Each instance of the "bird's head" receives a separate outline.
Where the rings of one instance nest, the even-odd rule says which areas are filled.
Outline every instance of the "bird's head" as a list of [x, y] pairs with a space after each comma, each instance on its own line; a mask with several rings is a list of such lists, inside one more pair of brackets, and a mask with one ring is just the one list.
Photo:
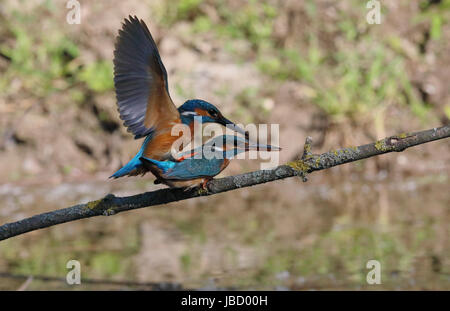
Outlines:
[[194, 121], [194, 117], [200, 117], [202, 123], [216, 123], [220, 124], [224, 126], [231, 126], [231, 128], [237, 132], [242, 134], [248, 137], [248, 133], [243, 129], [231, 121], [224, 117], [218, 108], [206, 101], [198, 99], [193, 99], [187, 101], [178, 109], [181, 116], [181, 120], [183, 124], [189, 125]]

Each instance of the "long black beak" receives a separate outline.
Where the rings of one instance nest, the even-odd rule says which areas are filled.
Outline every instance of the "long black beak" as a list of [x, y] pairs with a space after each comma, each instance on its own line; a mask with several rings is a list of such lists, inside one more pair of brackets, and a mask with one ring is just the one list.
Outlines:
[[249, 137], [249, 133], [242, 128], [237, 126], [236, 124], [226, 118], [222, 116], [221, 117], [219, 120], [219, 123], [243, 135], [248, 141]]
[[263, 151], [280, 151], [283, 149], [277, 146], [267, 145], [266, 145], [255, 143], [251, 143], [249, 142], [245, 147], [246, 151], [252, 150]]

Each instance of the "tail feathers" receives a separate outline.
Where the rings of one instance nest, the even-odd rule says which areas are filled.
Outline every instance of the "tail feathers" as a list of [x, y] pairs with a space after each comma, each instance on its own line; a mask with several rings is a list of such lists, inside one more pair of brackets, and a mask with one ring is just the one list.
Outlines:
[[139, 157], [135, 156], [134, 158], [112, 175], [108, 178], [117, 178], [122, 177], [127, 175], [134, 176], [132, 175], [137, 175], [141, 173], [143, 168], [143, 164], [140, 160]]
[[166, 171], [174, 167], [176, 163], [172, 161], [166, 160], [168, 161], [160, 161], [152, 159], [145, 157], [140, 157], [141, 164], [143, 162], [149, 162], [154, 165], [161, 169], [163, 173], [168, 172]]
[[129, 176], [133, 176], [141, 174], [144, 175], [147, 171], [144, 166], [141, 160], [140, 159], [148, 143], [152, 138], [152, 135], [148, 135], [145, 139], [143, 144], [137, 154], [124, 166], [108, 178], [117, 178], [122, 177], [127, 175]]

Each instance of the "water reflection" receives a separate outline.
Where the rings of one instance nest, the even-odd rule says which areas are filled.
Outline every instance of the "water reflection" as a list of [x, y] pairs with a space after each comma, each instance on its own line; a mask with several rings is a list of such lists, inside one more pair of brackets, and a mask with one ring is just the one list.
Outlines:
[[[151, 208], [125, 213], [112, 217], [99, 217], [61, 225], [23, 235], [0, 243], [0, 271], [24, 275], [35, 274], [65, 277], [65, 263], [72, 258], [82, 262], [83, 277], [93, 279], [111, 279], [138, 282], [173, 282], [189, 288], [317, 289], [353, 289], [357, 288], [378, 289], [450, 289], [449, 241], [450, 199], [447, 176], [441, 176], [411, 179], [401, 182], [367, 182], [345, 183], [320, 179], [304, 184], [293, 179], [214, 196], [175, 203], [168, 206]], [[108, 183], [101, 181], [47, 185], [21, 186], [6, 184], [0, 186], [0, 223], [10, 222], [35, 214], [98, 198], [110, 192], [120, 195], [129, 195], [153, 189], [151, 182], [127, 180]], [[372, 259], [379, 260], [382, 268], [382, 284], [375, 287], [366, 283], [366, 262]], [[49, 282], [34, 280], [29, 289], [68, 289], [64, 283], [55, 281]], [[140, 288], [138, 284], [128, 286], [117, 284], [83, 284], [84, 289], [101, 289]], [[24, 281], [0, 276], [0, 289], [14, 289]]]

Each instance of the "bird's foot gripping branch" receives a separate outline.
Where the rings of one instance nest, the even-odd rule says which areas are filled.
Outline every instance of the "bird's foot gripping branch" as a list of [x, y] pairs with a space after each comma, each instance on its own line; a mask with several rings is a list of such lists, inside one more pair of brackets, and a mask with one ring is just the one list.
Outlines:
[[299, 176], [305, 181], [306, 175], [315, 171], [326, 169], [339, 165], [391, 152], [400, 152], [410, 147], [450, 137], [450, 125], [440, 127], [413, 133], [391, 136], [373, 143], [354, 147], [349, 147], [320, 154], [312, 154], [311, 149], [312, 140], [309, 136], [306, 141], [301, 159], [282, 165], [270, 170], [263, 170], [211, 180], [208, 184], [208, 191], [199, 191], [195, 189], [187, 191], [181, 188], [167, 188], [126, 197], [119, 197], [109, 194], [102, 199], [78, 205], [33, 216], [16, 222], [0, 225], [0, 240], [4, 240], [24, 233], [80, 219], [103, 215], [114, 215], [121, 212], [183, 200], [201, 196], [211, 195], [295, 176]]

